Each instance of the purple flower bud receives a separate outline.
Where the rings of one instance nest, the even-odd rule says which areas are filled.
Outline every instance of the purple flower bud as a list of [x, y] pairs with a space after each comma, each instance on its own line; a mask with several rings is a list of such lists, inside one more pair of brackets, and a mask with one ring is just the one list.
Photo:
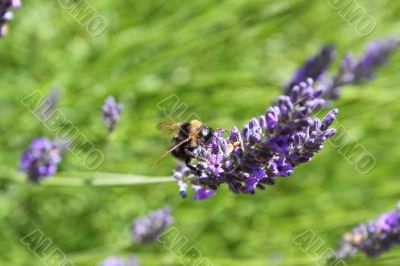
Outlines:
[[294, 168], [292, 164], [287, 162], [284, 158], [276, 158], [274, 162], [273, 161], [274, 167], [275, 169], [276, 167], [276, 176], [286, 177], [291, 175], [293, 172]]
[[259, 120], [259, 124], [262, 130], [268, 129], [267, 128], [267, 121], [265, 116], [260, 116]]
[[230, 133], [229, 140], [231, 142], [240, 142], [240, 143], [242, 142], [241, 135], [237, 127], [233, 127]]
[[179, 165], [177, 169], [173, 172], [173, 175], [178, 182], [179, 191], [182, 198], [185, 198], [187, 194], [186, 192], [187, 190], [188, 184], [183, 180], [186, 178], [190, 175], [190, 170], [183, 166], [184, 165]]
[[255, 169], [257, 170], [253, 170], [253, 171], [249, 177], [245, 180], [245, 186], [243, 190], [243, 192], [254, 192], [254, 191], [261, 180], [266, 178], [267, 175], [266, 174], [265, 170], [261, 169]]
[[187, 195], [186, 190], [187, 192], [187, 183], [183, 182], [185, 181], [179, 180], [178, 183], [180, 194], [182, 198], [185, 198]]
[[312, 57], [305, 62], [302, 67], [298, 69], [293, 78], [285, 87], [284, 90], [285, 94], [288, 95], [292, 92], [292, 88], [299, 83], [307, 80], [307, 78], [311, 78], [316, 81], [318, 81], [322, 75], [326, 72], [329, 66], [336, 56], [335, 54], [334, 47], [330, 45], [326, 45], [320, 50], [318, 54]]
[[32, 182], [39, 183], [42, 179], [50, 176], [54, 174], [57, 170], [57, 166], [61, 160], [61, 150], [60, 146], [46, 138], [38, 138], [33, 140], [29, 148], [25, 150], [20, 160], [21, 170], [26, 173], [28, 177]]
[[301, 146], [304, 142], [305, 144], [306, 138], [306, 134], [303, 132], [299, 132], [294, 135], [293, 147], [297, 147]]
[[287, 120], [289, 119], [289, 115], [292, 113], [293, 109], [293, 105], [291, 101], [290, 97], [286, 96], [280, 96], [278, 100], [278, 105], [280, 112], [280, 117], [285, 120]]
[[132, 238], [134, 244], [145, 243], [151, 242], [157, 239], [158, 236], [165, 231], [168, 226], [173, 223], [174, 219], [170, 214], [171, 208], [166, 206], [165, 208], [157, 210], [152, 212], [148, 215], [144, 217], [139, 218], [133, 221], [132, 226]]
[[328, 129], [324, 134], [326, 139], [327, 139], [331, 137], [336, 133], [336, 129], [334, 128], [330, 129]]
[[249, 123], [249, 129], [255, 132], [259, 132], [261, 128], [260, 127], [258, 120], [255, 118], [253, 118]]
[[274, 106], [269, 108], [267, 113], [266, 116], [267, 123], [267, 127], [269, 130], [273, 130], [275, 129], [277, 125], [279, 120], [280, 110], [277, 106]]
[[211, 157], [210, 161], [208, 163], [208, 167], [210, 171], [211, 171], [217, 176], [221, 175], [224, 171], [223, 167], [222, 169], [223, 159], [224, 159], [222, 155], [218, 154], [212, 154]]
[[243, 139], [248, 141], [249, 137], [249, 126], [247, 125], [245, 125], [242, 130], [242, 137]]
[[379, 230], [385, 233], [389, 233], [395, 228], [400, 226], [398, 214], [394, 212], [391, 212], [381, 215], [377, 221], [376, 225]]
[[116, 125], [120, 120], [120, 115], [123, 107], [121, 103], [117, 103], [114, 97], [113, 96], [109, 96], [106, 100], [102, 108], [103, 112], [102, 114], [104, 123], [108, 126], [109, 132], [113, 131]]
[[195, 200], [205, 200], [209, 198], [214, 196], [215, 194], [214, 190], [202, 188], [200, 187], [196, 192], [195, 196], [192, 198]]
[[328, 129], [329, 127], [333, 122], [335, 120], [338, 113], [338, 109], [333, 109], [328, 113], [322, 121], [320, 128], [323, 131]]

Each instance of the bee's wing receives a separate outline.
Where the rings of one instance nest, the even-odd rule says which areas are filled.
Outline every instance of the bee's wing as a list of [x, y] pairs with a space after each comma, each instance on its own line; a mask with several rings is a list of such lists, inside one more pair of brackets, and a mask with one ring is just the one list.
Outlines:
[[166, 151], [160, 155], [158, 159], [151, 164], [154, 165], [163, 158], [171, 152], [183, 144], [189, 141], [190, 139], [191, 138], [187, 138], [185, 139], [171, 147]]
[[176, 133], [181, 125], [181, 123], [175, 122], [161, 122], [157, 124], [157, 129], [163, 132], [170, 134]]

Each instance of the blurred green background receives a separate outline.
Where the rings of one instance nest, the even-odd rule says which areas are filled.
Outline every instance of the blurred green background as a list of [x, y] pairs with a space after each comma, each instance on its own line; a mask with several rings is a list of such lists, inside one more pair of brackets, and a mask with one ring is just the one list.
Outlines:
[[[37, 186], [12, 180], [22, 152], [34, 137], [45, 136], [53, 138], [56, 134], [46, 129], [19, 101], [37, 89], [46, 94], [54, 87], [61, 88], [60, 109], [99, 149], [103, 149], [108, 134], [101, 118], [101, 107], [107, 95], [113, 95], [124, 104], [122, 119], [110, 141], [105, 162], [98, 171], [156, 176], [170, 176], [176, 162], [170, 157], [153, 167], [149, 166], [169, 144], [169, 138], [156, 131], [155, 124], [168, 119], [157, 107], [157, 103], [174, 94], [212, 128], [230, 128], [234, 125], [241, 126], [254, 116], [260, 116], [281, 92], [282, 85], [291, 78], [295, 69], [309, 56], [315, 54], [324, 43], [336, 44], [340, 59], [348, 49], [360, 56], [365, 44], [372, 40], [399, 35], [400, 2], [387, 0], [378, 1], [356, 0], [377, 22], [376, 28], [369, 36], [361, 36], [325, 1], [275, 1], [269, 0], [231, 1], [142, 1], [100, 0], [89, 2], [108, 23], [106, 31], [98, 37], [92, 37], [60, 3], [65, 1], [33, 1], [23, 1], [23, 8], [15, 12], [7, 37], [0, 40], [0, 171], [0, 265], [44, 265], [19, 239], [38, 228], [77, 265], [94, 265], [108, 256], [137, 254], [143, 265], [180, 265], [179, 260], [156, 242], [148, 245], [131, 246], [129, 229], [132, 219], [168, 204], [173, 207], [176, 228], [215, 265], [314, 265], [314, 261], [293, 244], [292, 239], [307, 230], [313, 230], [329, 249], [335, 247], [343, 232], [357, 224], [376, 217], [380, 213], [394, 208], [399, 197], [400, 127], [396, 121], [400, 118], [399, 83], [400, 54], [396, 54], [380, 71], [376, 80], [361, 87], [345, 87], [341, 99], [333, 104], [340, 109], [339, 121], [341, 125], [377, 159], [376, 167], [367, 175], [362, 175], [330, 144], [309, 163], [298, 168], [292, 177], [279, 180], [276, 185], [253, 195], [233, 195], [224, 187], [215, 197], [202, 203], [181, 199], [175, 183], [119, 187], [69, 187]], [[380, 258], [370, 261], [360, 255], [346, 265], [400, 265], [400, 248], [395, 248]], [[86, 171], [84, 165], [71, 154], [66, 154], [60, 166], [60, 174]]]

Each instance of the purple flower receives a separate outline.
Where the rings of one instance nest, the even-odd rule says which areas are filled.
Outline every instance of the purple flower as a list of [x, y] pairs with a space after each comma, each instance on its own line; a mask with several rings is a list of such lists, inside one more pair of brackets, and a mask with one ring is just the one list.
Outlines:
[[291, 175], [293, 173], [294, 167], [292, 163], [287, 161], [285, 158], [282, 158], [276, 157], [272, 162], [270, 170], [276, 176], [286, 177]]
[[170, 214], [171, 208], [166, 206], [165, 208], [156, 210], [152, 212], [148, 215], [144, 217], [139, 218], [133, 221], [132, 226], [132, 235], [133, 243], [137, 244], [142, 243], [147, 243], [156, 240], [159, 235], [164, 232], [164, 231], [169, 225], [173, 223], [174, 219]]
[[395, 212], [391, 212], [381, 215], [377, 221], [377, 227], [383, 232], [388, 233], [392, 231], [392, 229], [399, 226], [399, 218], [397, 213]]
[[99, 264], [99, 266], [124, 266], [124, 262], [121, 258], [115, 257], [110, 257], [108, 258]]
[[[333, 46], [324, 46], [318, 54], [308, 60], [298, 69], [293, 78], [283, 89], [285, 96], [291, 93], [293, 86], [306, 79], [310, 78], [319, 83], [317, 87], [323, 92], [323, 98], [331, 100], [338, 98], [340, 94], [341, 87], [347, 85], [357, 85], [366, 83], [374, 79], [378, 68], [385, 64], [390, 57], [400, 46], [400, 40], [395, 38], [373, 42], [368, 44], [364, 55], [358, 61], [348, 52], [341, 63], [337, 74], [332, 77], [328, 77], [327, 72], [329, 66], [336, 57]], [[271, 111], [267, 117], [267, 121], [271, 123], [270, 126], [274, 126], [276, 119], [276, 114]]]
[[60, 99], [60, 90], [57, 88], [53, 88], [49, 93], [44, 100], [43, 103], [41, 103], [39, 108], [36, 113], [37, 113], [42, 121], [44, 121], [52, 115], [56, 109]]
[[280, 111], [278, 107], [277, 106], [273, 106], [272, 108], [271, 106], [267, 112], [266, 116], [266, 120], [267, 128], [270, 130], [274, 130], [278, 123], [279, 115], [280, 115]]
[[215, 192], [213, 190], [199, 187], [196, 192], [195, 196], [192, 198], [195, 200], [205, 200], [209, 198], [214, 196], [215, 194]]
[[125, 261], [125, 265], [123, 266], [139, 266], [140, 264], [139, 265], [139, 260], [137, 256], [133, 255], [129, 256]]
[[9, 10], [18, 8], [22, 5], [21, 4], [20, 0], [4, 0], [0, 1], [0, 38], [6, 35], [8, 31], [8, 28], [6, 23], [13, 18], [13, 13]]
[[340, 94], [341, 87], [347, 85], [357, 85], [367, 83], [375, 78], [378, 68], [386, 63], [389, 58], [400, 46], [400, 39], [389, 39], [375, 42], [368, 44], [365, 53], [358, 61], [349, 53], [346, 54], [341, 64], [337, 75], [335, 75], [330, 81], [329, 79], [325, 80], [321, 83], [321, 88], [323, 88], [326, 99], [336, 99]]
[[278, 135], [276, 136], [271, 138], [269, 143], [270, 147], [274, 152], [281, 153], [286, 153], [288, 150], [290, 146], [291, 142], [290, 136], [288, 135]]
[[131, 256], [125, 259], [124, 259], [117, 257], [110, 257], [98, 264], [98, 266], [140, 266], [138, 258], [134, 255], [131, 255]]
[[224, 170], [222, 166], [223, 160], [223, 156], [219, 154], [212, 154], [210, 160], [209, 162], [208, 160], [208, 168], [212, 171], [217, 175], [220, 175]]
[[185, 179], [189, 177], [191, 173], [189, 169], [182, 164], [183, 165], [178, 165], [176, 170], [174, 171], [173, 175], [178, 182], [178, 185], [180, 193], [182, 198], [185, 198], [187, 195], [187, 189], [188, 185]]
[[53, 142], [46, 138], [38, 138], [33, 140], [28, 149], [25, 150], [21, 157], [20, 162], [22, 171], [25, 172], [30, 180], [36, 183], [40, 183], [43, 178], [48, 177], [54, 174], [57, 170], [57, 166], [61, 160], [61, 149], [59, 145]]
[[400, 208], [398, 207], [396, 211], [392, 211], [381, 215], [378, 219], [359, 225], [351, 230], [351, 232], [346, 233], [339, 244], [336, 252], [339, 259], [345, 259], [353, 257], [356, 253], [360, 252], [363, 253], [369, 257], [375, 257], [389, 250], [393, 246], [400, 244]]
[[335, 119], [338, 111], [335, 109], [329, 112], [323, 120], [310, 117], [326, 103], [321, 99], [322, 91], [312, 89], [312, 79], [293, 87], [289, 96], [280, 97], [276, 105], [269, 108], [266, 114], [258, 119], [254, 118], [240, 130], [235, 126], [227, 137], [223, 136], [224, 130], [216, 131], [209, 146], [200, 148], [195, 152], [201, 160], [193, 160], [191, 164], [193, 171], [189, 170], [186, 166], [179, 165], [174, 175], [178, 182], [181, 194], [186, 195], [186, 190], [190, 185], [196, 193], [194, 200], [206, 199], [216, 191], [222, 184], [226, 184], [233, 193], [241, 193], [254, 194], [256, 189], [265, 189], [265, 185], [274, 185], [277, 177], [286, 177], [292, 175], [295, 167], [311, 160], [315, 153], [321, 150], [325, 141], [335, 133], [335, 129], [328, 129]]
[[390, 39], [382, 41], [375, 42], [368, 44], [365, 54], [355, 65], [354, 72], [354, 83], [363, 83], [372, 80], [375, 76], [377, 68], [385, 64], [390, 56], [399, 48], [400, 44], [400, 40], [396, 39]]
[[262, 169], [256, 169], [246, 178], [245, 182], [245, 186], [243, 190], [244, 192], [249, 193], [254, 193], [254, 192], [256, 188], [258, 184], [259, 186], [260, 181], [266, 178], [267, 176], [266, 171]]
[[289, 95], [293, 86], [305, 81], [309, 78], [311, 78], [315, 81], [319, 80], [327, 70], [330, 65], [336, 56], [333, 45], [326, 45], [320, 50], [318, 54], [310, 58], [298, 69], [293, 78], [290, 82], [288, 82], [284, 89], [284, 94]]
[[117, 103], [114, 97], [113, 96], [109, 96], [106, 100], [102, 108], [103, 112], [102, 114], [104, 123], [108, 126], [109, 132], [113, 131], [116, 125], [120, 120], [120, 115], [123, 107], [121, 103]]

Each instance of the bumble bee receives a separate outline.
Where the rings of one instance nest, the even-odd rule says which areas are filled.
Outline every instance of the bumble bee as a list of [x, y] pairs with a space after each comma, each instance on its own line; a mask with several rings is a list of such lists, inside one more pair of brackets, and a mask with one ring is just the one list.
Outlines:
[[175, 133], [170, 148], [161, 155], [159, 159], [163, 158], [170, 153], [177, 159], [184, 162], [191, 170], [196, 170], [189, 164], [193, 159], [198, 158], [194, 153], [195, 149], [201, 146], [205, 146], [211, 143], [213, 134], [213, 130], [198, 120], [191, 120], [191, 121], [182, 123], [168, 122], [162, 122], [157, 125], [157, 128], [167, 133], [171, 134]]

